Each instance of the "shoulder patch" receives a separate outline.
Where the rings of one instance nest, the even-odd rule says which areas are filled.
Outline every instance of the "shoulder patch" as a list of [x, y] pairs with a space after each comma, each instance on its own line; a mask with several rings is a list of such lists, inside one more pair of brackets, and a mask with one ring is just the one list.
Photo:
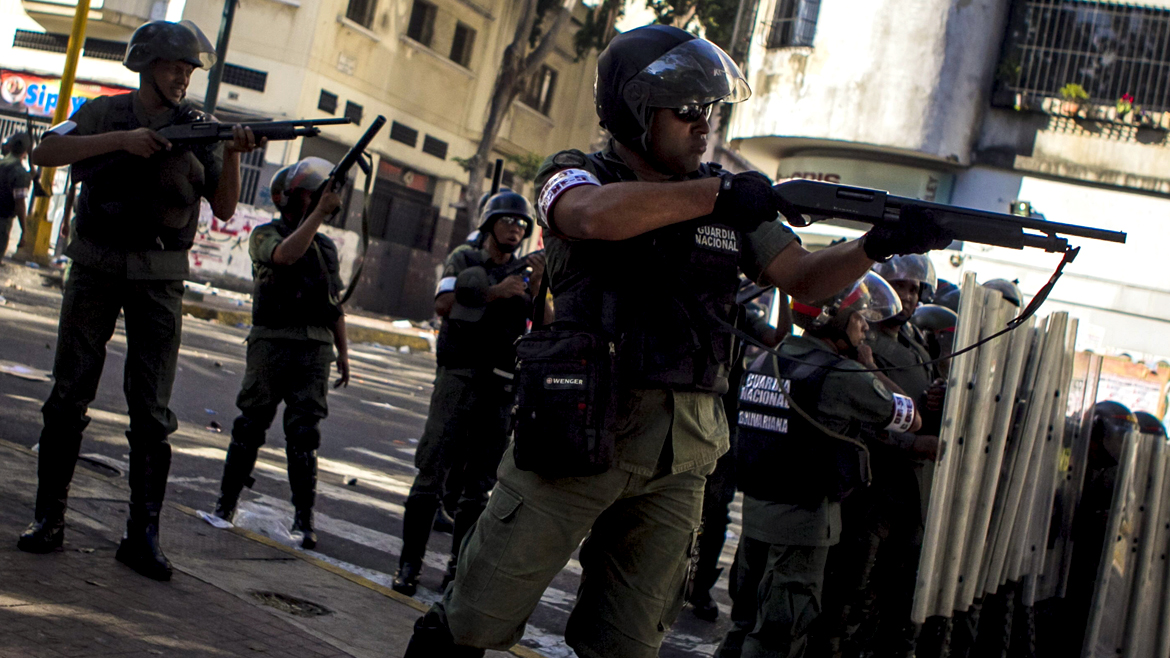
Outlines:
[[570, 168], [580, 168], [585, 166], [586, 162], [585, 156], [579, 152], [573, 151], [563, 151], [553, 155], [552, 162], [559, 167]]
[[891, 400], [893, 395], [891, 392], [882, 382], [875, 377], [872, 381], [873, 388], [880, 398], [884, 400]]

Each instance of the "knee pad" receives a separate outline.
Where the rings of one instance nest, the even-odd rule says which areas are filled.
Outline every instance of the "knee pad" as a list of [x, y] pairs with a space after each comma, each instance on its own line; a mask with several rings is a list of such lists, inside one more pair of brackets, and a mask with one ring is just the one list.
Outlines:
[[320, 447], [321, 435], [319, 430], [316, 426], [309, 428], [294, 428], [285, 435], [289, 452], [312, 452], [316, 450]]

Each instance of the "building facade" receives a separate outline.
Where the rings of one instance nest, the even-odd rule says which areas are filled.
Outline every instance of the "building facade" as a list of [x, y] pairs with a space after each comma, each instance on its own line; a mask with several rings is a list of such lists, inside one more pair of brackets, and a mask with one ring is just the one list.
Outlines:
[[[240, 4], [236, 11], [216, 113], [223, 120], [351, 117], [355, 125], [327, 126], [317, 138], [274, 143], [245, 165], [243, 200], [261, 217], [272, 210], [266, 185], [277, 168], [312, 154], [335, 161], [357, 140], [374, 117], [384, 115], [388, 123], [372, 144], [374, 177], [368, 202], [371, 243], [354, 303], [368, 310], [419, 320], [431, 317], [436, 272], [447, 252], [474, 228], [460, 201], [468, 177], [460, 162], [475, 153], [502, 53], [512, 37], [522, 4], [511, 0], [258, 0]], [[496, 145], [497, 156], [523, 161], [572, 146], [584, 147], [596, 140], [597, 124], [591, 101], [596, 54], [577, 59], [573, 46], [574, 24], [570, 24], [506, 117]], [[138, 77], [120, 66], [121, 53], [134, 28], [149, 19], [192, 20], [215, 40], [224, 3], [177, 0], [92, 0], [87, 42], [77, 75], [79, 81], [135, 87]], [[62, 33], [67, 35], [76, 0], [26, 0], [6, 3], [0, 35], [0, 70], [59, 76], [63, 63]], [[364, 205], [363, 178], [359, 174], [335, 229], [348, 232], [355, 253]], [[207, 84], [207, 72], [196, 71], [188, 94], [201, 103]], [[504, 182], [528, 194], [531, 184], [514, 174], [515, 164], [505, 166]]]
[[[1047, 310], [1068, 310], [1082, 320], [1080, 346], [1111, 353], [1127, 353], [1152, 363], [1170, 353], [1170, 278], [1165, 275], [1165, 245], [1170, 239], [1170, 15], [1170, 0], [1147, 0], [1137, 4], [1092, 0], [790, 0], [760, 0], [746, 66], [755, 98], [734, 108], [728, 137], [740, 154], [771, 176], [815, 179], [885, 189], [896, 194], [1000, 212], [1038, 213], [1050, 220], [1129, 232], [1127, 245], [1072, 240], [1084, 247], [1045, 305]], [[980, 278], [1018, 279], [1027, 297], [1039, 290], [1059, 261], [1058, 255], [967, 245], [934, 254], [940, 276], [957, 282], [966, 270], [978, 271]]]

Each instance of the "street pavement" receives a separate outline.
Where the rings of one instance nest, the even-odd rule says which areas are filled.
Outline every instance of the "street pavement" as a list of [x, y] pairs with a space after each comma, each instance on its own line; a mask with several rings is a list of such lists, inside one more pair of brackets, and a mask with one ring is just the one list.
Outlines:
[[[340, 572], [387, 593], [400, 554], [402, 506], [415, 473], [412, 457], [425, 421], [434, 371], [434, 355], [371, 344], [351, 344], [352, 381], [349, 387], [329, 393], [330, 418], [323, 422], [316, 523], [320, 539], [316, 550], [294, 552], [335, 580]], [[244, 365], [246, 327], [221, 325], [186, 316], [172, 406], [181, 424], [172, 441], [174, 456], [168, 492], [169, 507], [163, 533], [164, 548], [181, 569], [186, 555], [174, 552], [189, 532], [214, 530], [192, 514], [213, 509]], [[60, 273], [9, 264], [0, 271], [0, 386], [0, 439], [31, 449], [36, 445], [40, 428], [40, 407], [49, 391], [60, 299]], [[126, 342], [121, 322], [109, 347], [101, 387], [91, 409], [80, 473], [124, 486], [128, 455], [124, 432], [128, 422], [121, 384]], [[292, 510], [285, 471], [284, 443], [279, 414], [257, 464], [255, 488], [245, 491], [236, 521], [237, 527], [278, 545], [293, 546], [297, 539], [288, 533]], [[553, 582], [532, 618], [522, 644], [550, 658], [574, 656], [561, 637], [579, 583], [580, 566], [574, 558]], [[702, 622], [685, 609], [667, 638], [660, 655], [669, 658], [711, 655], [729, 626], [725, 575], [715, 587], [722, 614], [717, 624]], [[421, 608], [435, 600], [450, 549], [450, 534], [433, 533], [415, 605]], [[25, 509], [12, 511], [13, 497], [3, 495], [0, 530], [12, 538], [0, 538], [0, 546], [12, 546], [18, 528], [31, 519], [32, 489], [16, 499]], [[108, 528], [117, 529], [125, 495], [104, 501]], [[738, 500], [722, 562], [730, 565], [739, 529]], [[291, 581], [257, 571], [256, 585], [280, 590]], [[417, 610], [386, 600], [376, 608], [398, 607], [412, 622]], [[202, 556], [206, 570], [216, 574], [217, 555], [212, 551]], [[388, 624], [376, 630], [382, 634], [406, 634], [409, 628]], [[115, 571], [111, 544], [105, 564], [83, 568]], [[168, 527], [173, 516], [184, 520], [176, 529]], [[70, 513], [71, 531], [76, 524], [74, 505]], [[70, 561], [81, 560], [67, 551]], [[393, 650], [380, 655], [401, 655]]]

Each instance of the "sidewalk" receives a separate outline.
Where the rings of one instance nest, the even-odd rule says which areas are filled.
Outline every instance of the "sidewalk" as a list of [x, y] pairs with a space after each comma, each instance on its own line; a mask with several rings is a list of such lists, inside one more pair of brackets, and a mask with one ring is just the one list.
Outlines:
[[[298, 658], [401, 656], [423, 604], [268, 539], [240, 529], [217, 530], [196, 516], [195, 511], [168, 503], [163, 513], [162, 543], [177, 572], [170, 583], [158, 583], [138, 575], [113, 559], [123, 527], [128, 494], [123, 480], [99, 475], [79, 463], [71, 491], [64, 551], [39, 557], [16, 550], [15, 539], [30, 520], [36, 484], [36, 454], [0, 439], [0, 658], [117, 656], [130, 658], [274, 655]], [[539, 658], [539, 654], [518, 646], [511, 653], [524, 658]], [[487, 652], [497, 658], [511, 654]]]

